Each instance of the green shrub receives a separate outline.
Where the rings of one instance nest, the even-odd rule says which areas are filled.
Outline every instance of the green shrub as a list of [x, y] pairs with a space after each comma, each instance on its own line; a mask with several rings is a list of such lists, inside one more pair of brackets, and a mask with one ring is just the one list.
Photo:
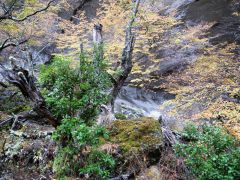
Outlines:
[[56, 174], [60, 179], [66, 176], [78, 176], [82, 174], [88, 173], [92, 178], [100, 178], [104, 179], [108, 177], [115, 164], [114, 160], [111, 155], [97, 150], [100, 144], [100, 138], [108, 139], [108, 134], [104, 127], [95, 125], [93, 126], [89, 126], [84, 123], [80, 119], [74, 118], [65, 118], [62, 123], [53, 134], [53, 139], [60, 143], [66, 143], [61, 146], [60, 144], [55, 158], [53, 167]]
[[89, 155], [87, 161], [87, 165], [83, 168], [80, 169], [80, 173], [87, 174], [94, 174], [95, 176], [95, 178], [101, 178], [105, 179], [109, 177], [111, 170], [113, 170], [114, 166], [115, 166], [115, 162], [112, 156], [106, 153], [99, 151], [95, 149]]
[[108, 177], [114, 165], [114, 161], [111, 155], [98, 151], [98, 148], [100, 144], [99, 138], [107, 138], [108, 136], [104, 128], [100, 126], [96, 126], [94, 122], [98, 113], [100, 105], [105, 103], [109, 100], [106, 91], [110, 85], [110, 78], [106, 71], [106, 65], [99, 52], [95, 52], [94, 60], [90, 61], [84, 54], [80, 54], [80, 64], [73, 66], [70, 59], [60, 56], [56, 56], [50, 65], [41, 67], [40, 78], [40, 84], [48, 107], [58, 119], [62, 119], [61, 124], [53, 134], [53, 138], [58, 144], [58, 149], [54, 161], [53, 168], [58, 178], [61, 179], [69, 176], [73, 176], [77, 177], [81, 174], [88, 173], [90, 177], [95, 179], [97, 178], [104, 179]]
[[43, 93], [48, 106], [52, 113], [59, 119], [69, 116], [73, 117], [78, 114], [80, 118], [88, 122], [92, 122], [96, 116], [100, 105], [107, 102], [108, 98], [105, 92], [110, 85], [110, 80], [109, 76], [106, 71], [106, 64], [103, 60], [99, 59], [97, 60], [98, 64], [89, 61], [85, 55], [81, 53], [80, 58], [80, 63], [74, 67], [71, 67], [71, 61], [66, 58], [61, 56], [57, 56], [53, 59], [53, 63], [47, 66], [45, 65], [41, 67], [40, 80], [40, 84], [42, 88], [42, 93]]
[[195, 177], [200, 180], [232, 180], [240, 178], [240, 148], [238, 145], [236, 140], [230, 135], [220, 128], [213, 126], [205, 125], [200, 129], [193, 125], [189, 125], [186, 129], [184, 134], [186, 138], [191, 141], [187, 144], [177, 144], [175, 147], [175, 151], [177, 155], [186, 158], [186, 165], [188, 166]]

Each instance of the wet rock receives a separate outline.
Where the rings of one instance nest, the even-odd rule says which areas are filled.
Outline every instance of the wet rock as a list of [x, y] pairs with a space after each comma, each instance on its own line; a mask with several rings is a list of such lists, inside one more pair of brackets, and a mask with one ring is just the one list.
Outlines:
[[145, 90], [140, 88], [132, 87], [124, 86], [126, 87], [123, 87], [117, 98], [115, 102], [115, 112], [117, 113], [124, 114], [127, 118], [131, 119], [132, 118], [137, 118], [145, 116], [148, 117], [152, 117], [156, 119], [158, 119], [158, 117], [164, 113], [164, 112], [159, 109], [160, 105], [166, 100], [174, 99], [174, 95], [172, 94], [167, 93], [163, 91], [157, 91]]
[[80, 9], [81, 6], [87, 1], [89, 0], [69, 0], [68, 3], [68, 5], [71, 7], [67, 9], [66, 8], [62, 8], [60, 9], [58, 14], [61, 18], [69, 20], [71, 20], [72, 16], [75, 15], [76, 11], [76, 10]]
[[84, 11], [85, 11], [87, 18], [92, 19], [96, 16], [96, 10], [99, 6], [99, 0], [95, 0], [95, 2], [94, 3], [89, 0], [69, 0], [68, 2], [69, 8], [61, 8], [58, 14], [61, 18], [69, 20], [76, 24], [82, 23], [81, 22], [78, 17], [79, 12]]

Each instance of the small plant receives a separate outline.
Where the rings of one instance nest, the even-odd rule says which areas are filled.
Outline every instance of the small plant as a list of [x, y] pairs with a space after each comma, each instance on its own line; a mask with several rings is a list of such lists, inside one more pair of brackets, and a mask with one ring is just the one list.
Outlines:
[[175, 151], [177, 155], [186, 158], [186, 164], [190, 169], [193, 175], [196, 176], [196, 179], [203, 180], [232, 180], [240, 178], [240, 148], [238, 145], [236, 140], [230, 135], [220, 128], [214, 126], [204, 125], [201, 130], [193, 125], [189, 125], [186, 129], [184, 134], [186, 138], [191, 141], [187, 144], [177, 144], [175, 147]]
[[116, 119], [124, 120], [127, 119], [126, 115], [120, 113], [116, 113], [115, 116]]
[[96, 178], [101, 178], [105, 179], [109, 177], [111, 170], [113, 170], [114, 166], [115, 166], [115, 162], [112, 156], [106, 153], [99, 151], [95, 149], [96, 150], [91, 151], [87, 159], [87, 165], [83, 168], [80, 169], [80, 173], [87, 174], [94, 174]]

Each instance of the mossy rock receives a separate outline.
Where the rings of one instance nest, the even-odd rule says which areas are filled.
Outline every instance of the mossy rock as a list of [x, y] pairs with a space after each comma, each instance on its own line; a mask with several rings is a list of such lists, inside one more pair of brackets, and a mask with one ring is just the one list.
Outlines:
[[120, 153], [121, 154], [118, 158], [118, 170], [122, 172], [133, 172], [135, 173], [144, 168], [152, 164], [157, 163], [160, 158], [163, 141], [162, 133], [161, 130], [160, 125], [158, 121], [152, 118], [145, 117], [137, 119], [129, 120], [116, 120], [109, 126], [110, 136], [109, 140], [113, 143], [119, 145]]
[[134, 149], [136, 150], [140, 150], [158, 147], [161, 146], [162, 142], [162, 135], [160, 126], [159, 122], [155, 120], [152, 118], [138, 118], [140, 119], [130, 120], [117, 120], [112, 123], [109, 128], [110, 132], [110, 141], [114, 143], [119, 144], [121, 148], [124, 152], [127, 152]]
[[122, 119], [123, 120], [127, 119], [126, 115], [120, 113], [116, 113], [115, 116], [116, 119]]
[[33, 109], [28, 105], [18, 105], [16, 106], [15, 106], [7, 111], [9, 114], [13, 113], [17, 113], [30, 110]]

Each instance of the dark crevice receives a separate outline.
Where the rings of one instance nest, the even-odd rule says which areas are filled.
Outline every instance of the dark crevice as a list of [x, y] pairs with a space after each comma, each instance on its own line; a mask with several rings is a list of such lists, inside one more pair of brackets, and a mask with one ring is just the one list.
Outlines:
[[90, 0], [83, 0], [78, 7], [73, 10], [73, 13], [70, 19], [70, 21], [73, 21], [75, 19], [73, 18], [77, 13], [78, 11], [82, 9], [86, 2], [87, 4], [88, 1], [92, 1]]

